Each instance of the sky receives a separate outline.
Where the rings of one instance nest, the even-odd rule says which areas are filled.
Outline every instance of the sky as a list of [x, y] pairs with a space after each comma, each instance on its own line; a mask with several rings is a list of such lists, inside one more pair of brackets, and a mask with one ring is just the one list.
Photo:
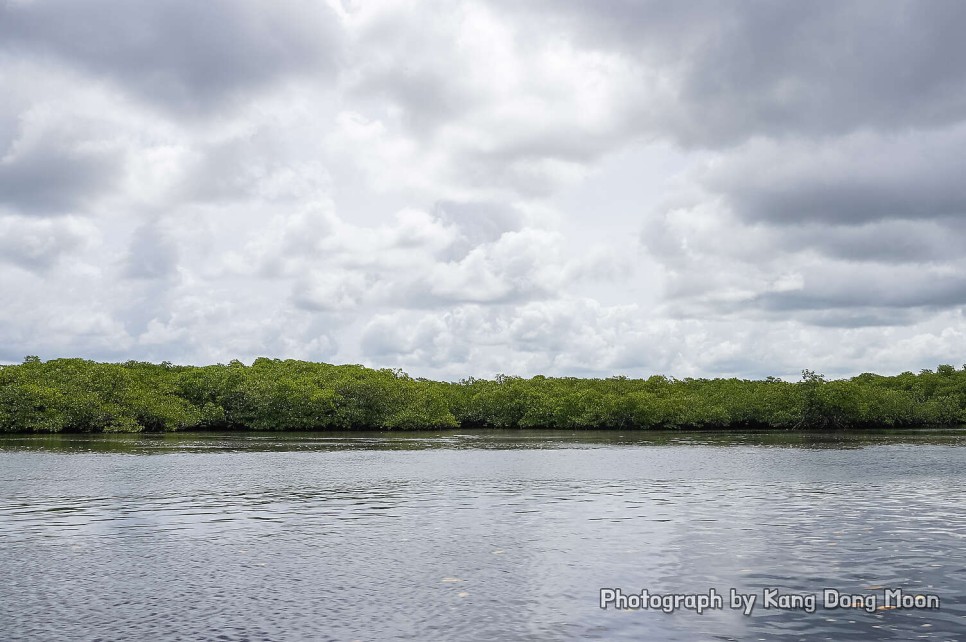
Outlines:
[[729, 377], [798, 376], [804, 367], [836, 378], [870, 371], [887, 374], [966, 362], [966, 64], [966, 2], [878, 0], [823, 2], [588, 0], [271, 0], [0, 0], [0, 362], [17, 363], [26, 355], [205, 364], [264, 356], [403, 369], [414, 376], [448, 379], [510, 375]]

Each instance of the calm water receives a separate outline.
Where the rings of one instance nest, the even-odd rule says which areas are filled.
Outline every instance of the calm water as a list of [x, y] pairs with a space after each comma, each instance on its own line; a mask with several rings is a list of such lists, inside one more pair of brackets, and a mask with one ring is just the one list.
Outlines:
[[[204, 435], [0, 438], [0, 640], [497, 640], [964, 639], [966, 623], [966, 433], [952, 431], [836, 436], [498, 433], [391, 435]], [[600, 588], [620, 588], [626, 593], [707, 593], [712, 586], [726, 597], [724, 608], [705, 612], [600, 609]], [[940, 597], [939, 610], [824, 609], [821, 592], [826, 587], [883, 599], [886, 587]], [[762, 608], [763, 589], [817, 596], [817, 610]], [[757, 604], [750, 617], [728, 607], [728, 589], [756, 594]]]

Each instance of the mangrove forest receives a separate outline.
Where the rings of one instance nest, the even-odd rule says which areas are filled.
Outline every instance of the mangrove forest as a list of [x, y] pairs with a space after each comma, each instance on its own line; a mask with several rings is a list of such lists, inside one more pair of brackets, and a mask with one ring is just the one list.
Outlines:
[[399, 370], [262, 358], [248, 366], [238, 361], [210, 366], [188, 366], [139, 362], [102, 363], [79, 359], [40, 360], [29, 356], [19, 365], [0, 365], [0, 432], [154, 432], [188, 430], [401, 430], [449, 428], [660, 429], [837, 429], [966, 424], [966, 370], [943, 364], [936, 369], [887, 377], [869, 373], [834, 381], [806, 369], [795, 383], [771, 377], [763, 380], [671, 378], [657, 375], [646, 378], [499, 377], [446, 382], [414, 378]]

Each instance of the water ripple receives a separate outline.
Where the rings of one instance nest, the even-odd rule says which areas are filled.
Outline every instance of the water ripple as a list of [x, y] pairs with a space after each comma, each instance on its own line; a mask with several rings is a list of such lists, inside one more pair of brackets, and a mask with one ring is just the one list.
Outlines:
[[[966, 449], [945, 444], [873, 444], [858, 448], [796, 448], [684, 438], [673, 443], [524, 444], [496, 450], [481, 436], [482, 448], [469, 448], [466, 436], [446, 437], [448, 448], [409, 439], [405, 448], [372, 448], [382, 437], [340, 438], [340, 448], [287, 448], [259, 435], [257, 451], [196, 445], [157, 456], [18, 448], [0, 451], [0, 628], [4, 640], [145, 639], [227, 640], [324, 639], [566, 640], [697, 639], [957, 639], [966, 613], [966, 490]], [[756, 609], [751, 618], [729, 608], [703, 614], [602, 610], [596, 605], [600, 587], [658, 593], [738, 590], [759, 595], [768, 587], [785, 593], [818, 594], [826, 587], [857, 594], [881, 594], [887, 586], [941, 597], [941, 610], [866, 611], [858, 609]]]

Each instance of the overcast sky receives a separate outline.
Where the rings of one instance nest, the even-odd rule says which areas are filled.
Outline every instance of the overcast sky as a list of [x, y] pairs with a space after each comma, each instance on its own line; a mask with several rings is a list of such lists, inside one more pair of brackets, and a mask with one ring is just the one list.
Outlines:
[[0, 0], [0, 361], [18, 362], [26, 355], [204, 364], [263, 356], [400, 368], [416, 376], [452, 379], [505, 374], [796, 377], [803, 367], [839, 377], [872, 370], [883, 374], [966, 362], [966, 37], [966, 2], [770, 2], [587, 0], [396, 1], [280, 0]]

